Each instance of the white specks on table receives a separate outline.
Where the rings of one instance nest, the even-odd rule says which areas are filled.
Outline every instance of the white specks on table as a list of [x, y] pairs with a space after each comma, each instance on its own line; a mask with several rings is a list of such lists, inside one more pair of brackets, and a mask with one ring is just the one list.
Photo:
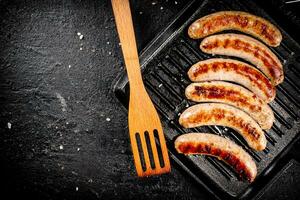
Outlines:
[[110, 51], [107, 53], [110, 55], [112, 55], [112, 52]]
[[68, 65], [69, 68], [71, 68], [71, 65]]
[[112, 120], [108, 117], [107, 116], [106, 121], [110, 122], [108, 121], [110, 121]]
[[91, 183], [94, 181], [91, 179], [89, 179], [88, 182]]
[[76, 171], [71, 171], [72, 174], [77, 176], [79, 174], [75, 172]]
[[8, 129], [11, 129], [12, 125], [9, 121], [7, 124]]
[[80, 189], [77, 187], [74, 189], [77, 191]]
[[157, 3], [156, 2], [152, 2], [152, 5], [156, 5]]
[[163, 10], [164, 9], [161, 5], [160, 9]]
[[108, 40], [107, 42], [108, 46], [110, 43]]
[[77, 151], [80, 151], [80, 148], [78, 146]]
[[164, 85], [161, 83], [157, 86], [160, 88]]
[[141, 15], [144, 13], [141, 11], [138, 13]]
[[62, 98], [62, 95], [58, 93], [56, 93], [56, 97], [57, 97], [61, 105], [63, 113], [64, 112], [65, 112], [67, 108], [66, 100], [65, 100], [63, 96]]
[[79, 39], [82, 40], [84, 36], [79, 32], [77, 32], [77, 36], [79, 36]]
[[176, 1], [174, 1], [175, 5], [177, 5], [179, 3]]
[[61, 150], [65, 149], [64, 148], [63, 145], [60, 145], [59, 148]]
[[81, 52], [83, 49], [81, 46], [80, 48]]

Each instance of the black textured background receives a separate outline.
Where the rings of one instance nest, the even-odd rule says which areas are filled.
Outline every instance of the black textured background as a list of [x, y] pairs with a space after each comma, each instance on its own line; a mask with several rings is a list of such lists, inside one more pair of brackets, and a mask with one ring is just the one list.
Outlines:
[[[17, 196], [27, 196], [33, 199], [170, 199], [209, 199], [213, 198], [203, 188], [198, 186], [175, 166], [170, 174], [141, 180], [136, 178], [127, 131], [127, 114], [112, 92], [112, 86], [117, 76], [122, 70], [122, 57], [109, 0], [28, 0], [24, 1], [10, 0], [1, 0], [0, 5], [0, 119], [0, 168], [1, 198], [10, 199]], [[149, 1], [144, 0], [132, 0], [132, 9], [139, 51], [145, 47], [153, 37], [190, 1], [180, 0]], [[78, 31], [85, 37], [79, 40]]]

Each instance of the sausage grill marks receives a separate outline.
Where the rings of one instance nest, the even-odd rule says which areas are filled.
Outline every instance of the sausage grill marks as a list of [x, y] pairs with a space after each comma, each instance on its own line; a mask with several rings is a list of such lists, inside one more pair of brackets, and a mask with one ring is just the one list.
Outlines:
[[282, 39], [282, 36], [278, 28], [276, 28], [273, 24], [266, 20], [262, 18], [245, 12], [235, 11], [220, 11], [222, 12], [217, 12], [203, 17], [197, 20], [191, 24], [188, 30], [188, 33], [191, 38], [196, 39], [202, 38], [212, 34], [226, 30], [235, 30], [243, 32], [254, 36], [254, 37], [258, 38], [270, 46], [274, 47], [279, 46]]
[[250, 156], [240, 147], [233, 142], [228, 139], [213, 134], [203, 133], [190, 133], [179, 136], [175, 141], [175, 146], [176, 150], [180, 153], [187, 154], [199, 154], [213, 156], [218, 158], [222, 160], [233, 168], [237, 173], [241, 177], [246, 179], [251, 182], [256, 178], [257, 171], [256, 165]]
[[284, 78], [282, 65], [277, 57], [270, 49], [260, 42], [250, 37], [244, 35], [238, 34], [231, 34], [222, 34], [210, 36], [203, 39], [200, 45], [200, 49], [205, 53], [214, 54], [224, 55], [238, 57], [246, 60], [255, 65], [259, 69], [272, 81], [273, 85], [277, 85], [281, 83]]

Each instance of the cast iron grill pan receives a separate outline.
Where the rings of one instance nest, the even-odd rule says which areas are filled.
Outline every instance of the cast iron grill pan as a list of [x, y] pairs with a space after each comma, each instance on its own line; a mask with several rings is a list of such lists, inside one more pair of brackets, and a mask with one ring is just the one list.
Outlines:
[[[254, 151], [248, 147], [244, 139], [232, 129], [219, 126], [208, 126], [190, 129], [184, 129], [179, 125], [178, 120], [181, 113], [189, 106], [195, 104], [185, 98], [184, 93], [185, 87], [191, 83], [187, 76], [188, 69], [197, 61], [215, 57], [204, 53], [200, 51], [199, 46], [200, 40], [194, 40], [189, 38], [187, 34], [187, 30], [189, 26], [194, 20], [211, 13], [224, 10], [235, 10], [246, 11], [263, 17], [271, 21], [276, 24], [267, 14], [253, 3], [249, 1], [227, 0], [208, 0], [206, 1], [194, 1], [186, 7], [166, 29], [162, 31], [159, 35], [142, 53], [140, 57], [143, 73], [144, 82], [149, 93], [161, 117], [168, 146], [172, 158], [186, 171], [194, 178], [218, 197], [222, 196], [243, 198], [248, 196], [253, 190], [257, 189], [258, 182], [266, 176], [272, 169], [281, 156], [286, 153], [295, 141], [299, 132], [300, 111], [300, 46], [282, 29], [283, 40], [280, 46], [272, 49], [284, 65], [285, 77], [284, 82], [277, 87], [277, 95], [275, 100], [270, 105], [273, 109], [276, 120], [271, 130], [265, 132], [267, 140], [267, 148], [261, 152]], [[224, 163], [214, 158], [206, 156], [186, 156], [176, 153], [174, 146], [174, 141], [177, 136], [190, 132], [210, 132], [230, 139], [245, 149], [251, 156], [257, 165], [258, 169], [258, 175], [256, 181], [251, 184], [245, 181], [240, 180], [233, 170]], [[115, 92], [119, 100], [127, 107], [128, 101], [128, 80], [125, 72], [121, 74], [115, 86]]]

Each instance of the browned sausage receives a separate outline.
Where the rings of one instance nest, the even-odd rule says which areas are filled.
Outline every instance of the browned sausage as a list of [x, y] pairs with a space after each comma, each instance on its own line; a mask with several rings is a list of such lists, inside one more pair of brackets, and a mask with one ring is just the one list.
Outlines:
[[222, 12], [217, 12], [203, 17], [197, 20], [191, 24], [188, 30], [188, 33], [191, 38], [196, 39], [203, 38], [209, 35], [226, 30], [237, 30], [254, 36], [258, 38], [267, 44], [274, 47], [279, 46], [282, 39], [282, 36], [278, 28], [277, 28], [272, 24], [268, 21], [262, 18], [245, 12], [235, 11], [220, 11]]
[[175, 146], [176, 150], [180, 153], [187, 154], [202, 154], [216, 157], [225, 162], [229, 165], [234, 168], [234, 169], [240, 176], [245, 178], [251, 182], [254, 180], [257, 174], [257, 168], [255, 163], [247, 152], [244, 151], [241, 147], [237, 145], [233, 142], [228, 139], [223, 138], [223, 137], [212, 134], [206, 133], [188, 133], [190, 134], [185, 134], [178, 137], [175, 141]]
[[200, 102], [216, 102], [225, 103], [236, 107], [246, 112], [260, 125], [262, 129], [270, 129], [274, 121], [274, 115], [272, 109], [263, 101], [259, 98], [253, 93], [246, 89], [238, 85], [222, 81], [212, 81], [208, 82], [192, 83], [185, 89], [185, 94], [187, 98], [193, 101]]
[[239, 34], [220, 34], [218, 35], [214, 35], [203, 39], [200, 45], [200, 48], [204, 53], [223, 55], [238, 57], [248, 61], [253, 64], [259, 69], [272, 81], [273, 85], [277, 85], [283, 82], [284, 77], [283, 68], [281, 63], [277, 57], [269, 48], [259, 41], [247, 36]]
[[257, 123], [246, 113], [241, 110], [229, 105], [224, 104], [220, 103], [202, 103], [190, 107], [187, 109], [180, 115], [179, 122], [183, 127], [188, 128], [192, 128], [200, 126], [212, 125], [216, 125], [225, 126], [235, 129], [246, 141], [250, 147], [256, 150], [260, 151], [265, 149], [266, 145], [266, 138], [263, 131]]
[[239, 84], [245, 87], [250, 90], [263, 100], [266, 102], [270, 102], [274, 99], [276, 95], [276, 91], [274, 87], [268, 79], [259, 71], [255, 68], [243, 62], [230, 59], [214, 58], [202, 61], [201, 61], [193, 65], [188, 72], [188, 75], [191, 81], [198, 82], [204, 81], [221, 80], [234, 82]]

